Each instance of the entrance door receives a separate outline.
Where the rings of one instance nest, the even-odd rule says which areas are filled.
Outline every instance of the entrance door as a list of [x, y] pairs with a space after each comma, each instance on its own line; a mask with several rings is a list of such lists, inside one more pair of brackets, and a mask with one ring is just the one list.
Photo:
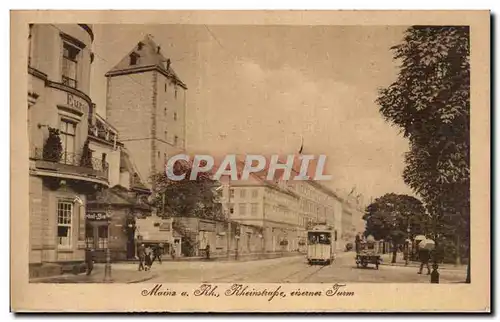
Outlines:
[[175, 256], [180, 256], [181, 254], [181, 242], [182, 242], [181, 238], [174, 238], [174, 241], [173, 248], [175, 252]]

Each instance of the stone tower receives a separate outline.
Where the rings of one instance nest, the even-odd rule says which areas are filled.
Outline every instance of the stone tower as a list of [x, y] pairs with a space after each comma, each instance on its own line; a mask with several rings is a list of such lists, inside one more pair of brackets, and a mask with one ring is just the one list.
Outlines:
[[[166, 58], [159, 47], [149, 34], [143, 39], [138, 42], [122, 60], [106, 74], [107, 80], [107, 96], [106, 117], [108, 121], [114, 125], [119, 132], [123, 142], [129, 151], [142, 178], [149, 179], [151, 175], [164, 170], [164, 165], [167, 158], [184, 151], [186, 147], [186, 95], [187, 87], [179, 78], [172, 68], [170, 59]], [[150, 180], [148, 180], [148, 188], [152, 187]]]

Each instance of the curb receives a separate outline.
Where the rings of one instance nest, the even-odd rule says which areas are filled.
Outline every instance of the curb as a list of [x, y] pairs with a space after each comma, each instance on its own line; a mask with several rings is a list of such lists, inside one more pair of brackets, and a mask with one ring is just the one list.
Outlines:
[[131, 284], [142, 283], [150, 280], [159, 276], [156, 274], [152, 274], [154, 275], [150, 276], [140, 279], [128, 282], [125, 284]]
[[[396, 267], [411, 268], [419, 268], [420, 266], [420, 264], [412, 264], [406, 265], [402, 264], [390, 265], [393, 263], [383, 263], [385, 262], [379, 264], [379, 265]], [[445, 267], [439, 266], [439, 270], [449, 270], [460, 271], [465, 270], [468, 268], [450, 267]], [[432, 267], [431, 263], [430, 266]]]

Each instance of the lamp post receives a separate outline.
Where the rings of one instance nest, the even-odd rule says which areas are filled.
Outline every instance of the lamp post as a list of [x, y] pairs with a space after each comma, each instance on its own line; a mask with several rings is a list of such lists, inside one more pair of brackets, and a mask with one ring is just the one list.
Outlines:
[[109, 206], [106, 212], [108, 223], [107, 221], [108, 233], [108, 240], [106, 250], [106, 261], [104, 273], [104, 282], [106, 283], [110, 283], [112, 282], [111, 271], [111, 253], [109, 245], [110, 238], [110, 234], [109, 232], [111, 215], [110, 213]]
[[238, 235], [235, 236], [236, 241], [236, 245], [235, 260], [238, 260], [239, 250], [239, 242], [240, 236]]
[[439, 274], [438, 270], [437, 249], [437, 239], [438, 235], [437, 226], [437, 212], [436, 212], [433, 219], [433, 223], [434, 239], [435, 244], [433, 252], [433, 258], [432, 271], [430, 277], [430, 282], [433, 283], [439, 283]]

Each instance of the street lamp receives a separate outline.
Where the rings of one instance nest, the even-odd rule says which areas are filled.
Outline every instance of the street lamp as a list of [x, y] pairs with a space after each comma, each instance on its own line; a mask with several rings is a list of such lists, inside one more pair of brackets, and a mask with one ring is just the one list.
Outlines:
[[108, 241], [106, 247], [106, 261], [104, 273], [104, 282], [106, 283], [110, 283], [112, 282], [111, 271], [111, 254], [109, 245], [110, 239], [110, 232], [109, 234], [110, 222], [111, 216], [109, 206], [106, 212], [108, 228]]
[[236, 245], [235, 260], [238, 260], [239, 246], [239, 242], [240, 236], [238, 235], [235, 236], [236, 241]]

